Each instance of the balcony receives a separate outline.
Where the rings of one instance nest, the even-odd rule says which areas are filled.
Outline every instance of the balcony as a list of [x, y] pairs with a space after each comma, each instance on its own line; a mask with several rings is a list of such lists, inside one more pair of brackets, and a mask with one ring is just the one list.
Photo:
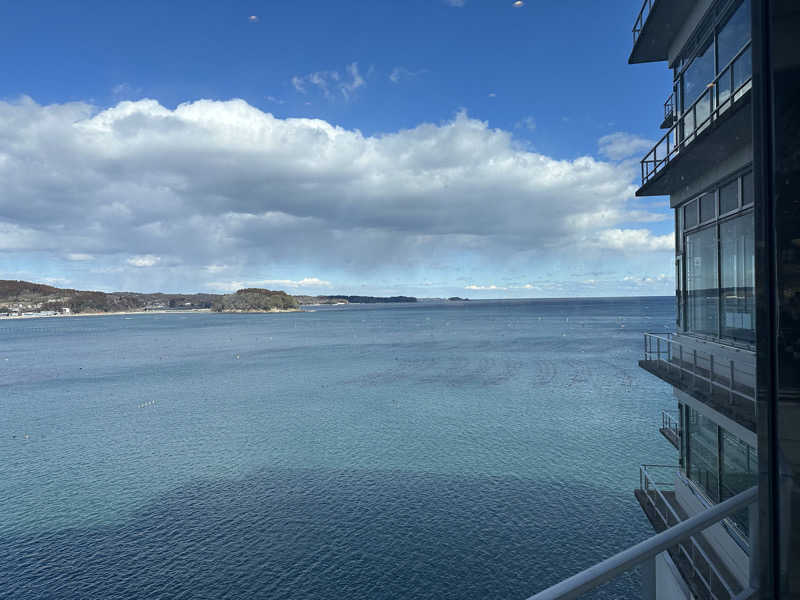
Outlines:
[[662, 411], [662, 423], [659, 432], [678, 450], [680, 450], [681, 441], [681, 432], [679, 423], [672, 414], [666, 411]]
[[664, 117], [662, 122], [660, 126], [661, 129], [668, 129], [674, 124], [675, 120], [675, 114], [674, 93], [669, 95], [667, 99], [664, 103]]
[[[697, 598], [732, 598], [742, 591], [741, 585], [727, 568], [710, 543], [701, 535], [691, 537], [667, 551]], [[674, 466], [658, 465], [640, 465], [640, 486], [635, 492], [636, 498], [656, 531], [661, 532], [687, 519], [688, 515], [676, 500], [674, 488], [675, 479], [678, 474], [678, 468]]]
[[678, 334], [654, 334], [646, 333], [644, 337], [644, 358], [638, 362], [642, 368], [678, 389], [688, 394], [749, 429], [755, 432], [755, 355], [752, 351], [727, 346]]
[[668, 60], [669, 47], [679, 30], [688, 17], [694, 5], [693, 0], [644, 0], [633, 27], [633, 47], [628, 63], [633, 64]]
[[[656, 556], [675, 547], [686, 549], [686, 554], [693, 557], [689, 549], [699, 534], [746, 507], [754, 508], [759, 490], [753, 487], [703, 511], [685, 520], [678, 522], [669, 510], [656, 514], [664, 514], [668, 521], [676, 523], [653, 536], [534, 595], [528, 600], [573, 600], [611, 580], [618, 575], [637, 567], [641, 569], [643, 584], [641, 597], [650, 600], [657, 599], [659, 579], [656, 563]], [[650, 506], [651, 491], [657, 493], [651, 478], [645, 481], [641, 470], [643, 478], [640, 484], [641, 495], [646, 506]], [[736, 600], [752, 600], [758, 596], [757, 587], [752, 584], [736, 596]], [[750, 556], [751, 565], [758, 564], [757, 547], [753, 546]], [[658, 501], [663, 508], [669, 504], [667, 495], [663, 491]], [[729, 596], [697, 595], [701, 598], [731, 598]], [[705, 579], [709, 587], [715, 585], [711, 576], [706, 574]], [[644, 467], [648, 477], [653, 467]], [[694, 557], [703, 556], [699, 550], [695, 550]], [[695, 564], [702, 569], [699, 559]], [[727, 584], [731, 590], [735, 587]], [[757, 516], [757, 509], [752, 514]]]
[[[729, 155], [733, 149], [752, 139], [750, 113], [742, 109], [749, 104], [752, 73], [749, 41], [707, 87], [706, 91], [679, 116], [673, 107], [670, 128], [641, 161], [641, 188], [636, 192], [637, 196], [667, 195], [673, 192], [683, 183], [710, 171], [719, 161], [719, 157]], [[661, 125], [667, 124], [666, 107], [665, 120]]]

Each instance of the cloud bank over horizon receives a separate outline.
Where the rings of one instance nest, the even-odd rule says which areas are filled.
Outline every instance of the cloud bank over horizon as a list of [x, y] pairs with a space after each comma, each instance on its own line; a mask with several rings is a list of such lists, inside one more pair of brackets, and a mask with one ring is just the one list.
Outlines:
[[512, 135], [460, 111], [450, 120], [372, 136], [317, 119], [277, 117], [239, 100], [197, 100], [170, 109], [153, 100], [124, 101], [103, 110], [84, 102], [42, 105], [25, 96], [16, 102], [0, 102], [0, 263], [9, 277], [40, 274], [40, 280], [66, 268], [71, 286], [145, 290], [178, 286], [185, 291], [233, 289], [239, 282], [270, 281], [306, 293], [340, 291], [443, 293], [459, 289], [488, 292], [515, 290], [522, 295], [606, 295], [610, 293], [670, 293], [669, 269], [673, 239], [667, 210], [635, 200], [635, 168], [626, 159], [646, 142], [621, 132], [597, 141], [604, 160], [588, 156], [560, 160], [528, 149]]

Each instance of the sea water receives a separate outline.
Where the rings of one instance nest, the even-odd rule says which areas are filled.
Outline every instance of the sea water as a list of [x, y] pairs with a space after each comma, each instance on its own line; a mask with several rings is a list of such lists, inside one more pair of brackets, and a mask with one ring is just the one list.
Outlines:
[[[0, 596], [10, 598], [403, 599], [522, 599], [654, 533], [633, 495], [640, 463], [675, 463], [676, 452], [658, 433], [661, 410], [675, 406], [669, 386], [638, 368], [645, 331], [668, 331], [674, 324], [673, 298], [453, 302], [317, 307], [308, 312], [275, 314], [173, 314], [36, 319], [0, 322]], [[594, 593], [597, 598], [637, 597], [638, 575], [634, 571]]]

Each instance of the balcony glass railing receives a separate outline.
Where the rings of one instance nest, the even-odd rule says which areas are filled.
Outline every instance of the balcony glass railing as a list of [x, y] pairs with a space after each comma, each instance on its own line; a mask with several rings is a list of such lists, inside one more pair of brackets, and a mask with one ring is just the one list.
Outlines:
[[657, 0], [644, 0], [641, 8], [637, 16], [637, 18], [633, 27], [633, 44], [635, 45], [647, 19], [652, 9], [653, 4]]
[[751, 63], [751, 45], [749, 41], [707, 87], [706, 91], [689, 107], [681, 114], [674, 119], [674, 123], [667, 132], [641, 161], [641, 180], [643, 186], [665, 168], [686, 146], [692, 142], [750, 89], [752, 68]]

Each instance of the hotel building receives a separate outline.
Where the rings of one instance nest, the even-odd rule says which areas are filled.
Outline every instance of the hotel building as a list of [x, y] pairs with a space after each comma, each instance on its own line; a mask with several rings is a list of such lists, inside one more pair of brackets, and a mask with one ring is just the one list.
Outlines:
[[[668, 196], [675, 216], [676, 333], [646, 334], [641, 367], [673, 386], [675, 408], [660, 415], [660, 433], [677, 449], [678, 465], [642, 465], [636, 497], [655, 528], [659, 532], [757, 484], [757, 452], [755, 398], [755, 335], [754, 200], [751, 81], [751, 0], [646, 0], [636, 22], [630, 63], [666, 61], [673, 75], [673, 87], [664, 105], [661, 140], [641, 159], [641, 185], [636, 196]], [[656, 586], [659, 598], [733, 598], [749, 586], [750, 578], [750, 516], [746, 508], [656, 557]]]

